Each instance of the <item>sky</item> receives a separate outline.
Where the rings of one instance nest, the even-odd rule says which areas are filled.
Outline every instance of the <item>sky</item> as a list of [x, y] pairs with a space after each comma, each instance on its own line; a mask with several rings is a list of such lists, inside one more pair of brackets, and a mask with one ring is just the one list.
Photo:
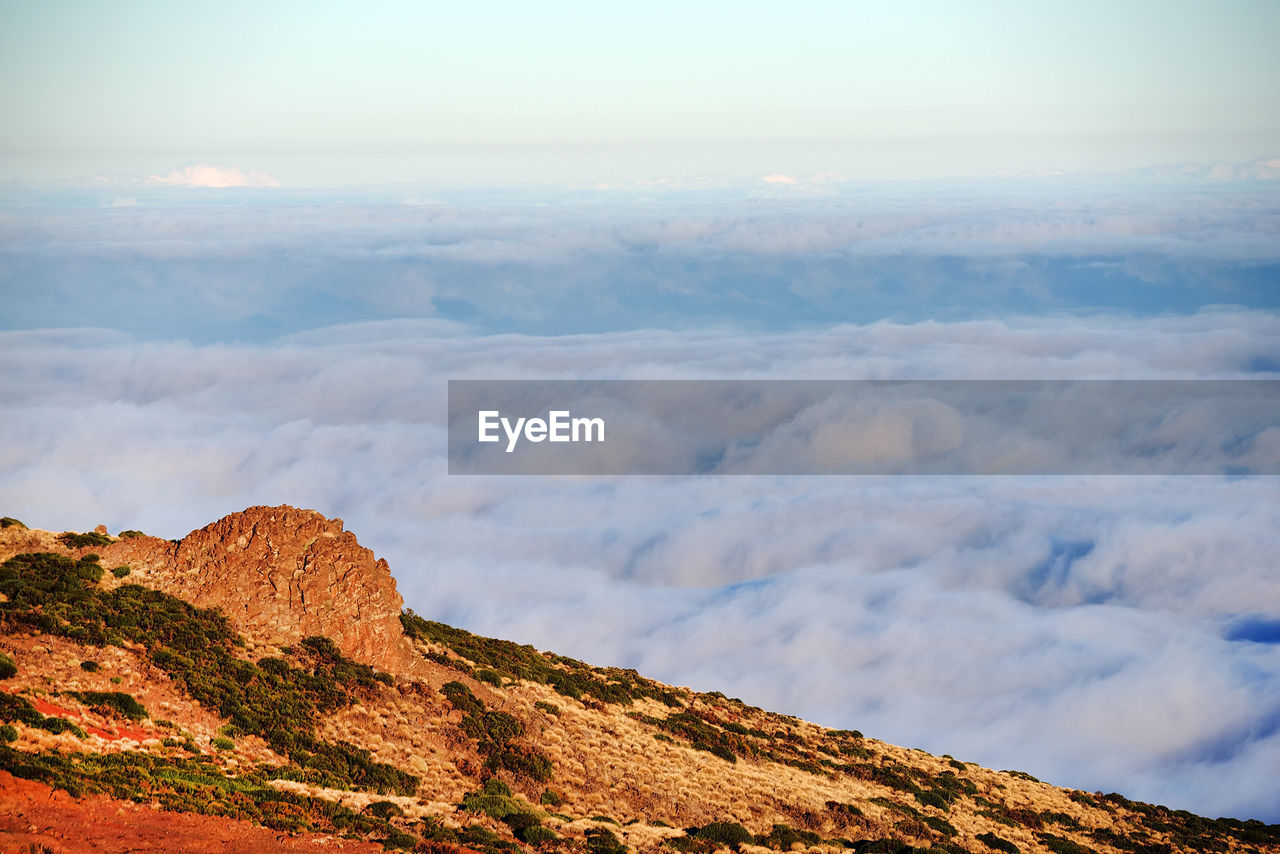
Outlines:
[[583, 2], [514, 3], [318, 2], [6, 2], [0, 6], [0, 74], [8, 82], [0, 94], [0, 181], [161, 174], [190, 161], [226, 162], [264, 171], [289, 186], [325, 186], [416, 178], [480, 183], [620, 179], [648, 176], [833, 172], [857, 178], [920, 178], [1051, 169], [1106, 171], [1159, 163], [1216, 159], [1241, 161], [1278, 152], [1280, 62], [1270, 36], [1280, 29], [1280, 7], [1268, 0], [1088, 2], [859, 2], [602, 4]]
[[1280, 821], [1280, 542], [1280, 487], [1274, 477], [466, 477], [447, 474], [445, 430], [448, 379], [1277, 379], [1280, 374], [1280, 180], [1280, 3], [994, 3], [574, 4], [0, 2], [0, 486], [0, 512], [46, 529], [139, 529], [171, 539], [249, 505], [287, 503], [337, 516], [390, 565], [407, 604], [427, 617], [705, 690], [933, 752], [1206, 814]]

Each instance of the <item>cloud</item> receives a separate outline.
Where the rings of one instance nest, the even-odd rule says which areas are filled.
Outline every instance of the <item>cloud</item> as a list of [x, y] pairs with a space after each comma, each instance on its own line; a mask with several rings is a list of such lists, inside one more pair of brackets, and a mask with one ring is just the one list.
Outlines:
[[772, 173], [762, 177], [761, 180], [765, 183], [770, 184], [790, 186], [796, 185], [801, 181], [798, 178], [779, 173]]
[[0, 454], [0, 507], [31, 525], [87, 529], [98, 523], [174, 537], [250, 504], [288, 502], [334, 514], [392, 566], [408, 604], [420, 613], [597, 662], [633, 666], [661, 678], [987, 765], [1025, 770], [1058, 784], [1109, 791], [1206, 813], [1278, 820], [1272, 780], [1280, 752], [1280, 644], [1269, 641], [1280, 616], [1280, 484], [1273, 478], [1060, 477], [930, 478], [923, 477], [461, 478], [445, 474], [444, 381], [464, 377], [1186, 377], [1239, 376], [1280, 338], [1280, 317], [1267, 313], [1213, 312], [1181, 317], [1034, 317], [993, 321], [848, 324], [824, 329], [751, 334], [730, 330], [643, 330], [558, 337], [483, 335], [436, 320], [348, 324], [254, 344], [151, 341], [95, 330], [0, 332], [0, 394], [7, 403]]
[[487, 330], [561, 334], [644, 328], [684, 329], [725, 324], [773, 330], [882, 319], [968, 318], [1049, 313], [1187, 313], [1222, 304], [1276, 310], [1280, 302], [1274, 282], [1280, 267], [1280, 214], [1246, 194], [1165, 192], [1137, 195], [1102, 191], [1065, 195], [1015, 190], [963, 194], [964, 202], [863, 187], [858, 197], [805, 197], [843, 184], [759, 187], [771, 201], [686, 195], [659, 203], [631, 201], [424, 205], [388, 204], [329, 204], [311, 200], [234, 206], [165, 202], [163, 193], [139, 206], [87, 218], [82, 210], [46, 206], [0, 216], [0, 287], [22, 290], [25, 298], [0, 316], [0, 326], [107, 325], [144, 335], [187, 336], [197, 340], [258, 339], [337, 323], [410, 317], [443, 319]]
[[232, 165], [214, 165], [201, 162], [182, 166], [164, 175], [152, 175], [145, 181], [147, 185], [212, 188], [281, 187], [281, 182], [270, 175], [256, 170], [244, 170]]

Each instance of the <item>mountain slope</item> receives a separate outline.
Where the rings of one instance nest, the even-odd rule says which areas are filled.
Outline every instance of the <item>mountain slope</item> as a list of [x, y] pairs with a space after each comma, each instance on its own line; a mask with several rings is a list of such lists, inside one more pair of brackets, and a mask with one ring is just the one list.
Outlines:
[[729, 698], [662, 685], [631, 671], [596, 667], [506, 641], [483, 638], [404, 612], [388, 567], [334, 521], [312, 511], [255, 506], [171, 542], [124, 531], [121, 536], [30, 531], [14, 523], [0, 531], [0, 644], [13, 665], [0, 661], [0, 716], [6, 719], [0, 769], [80, 795], [102, 795], [300, 834], [325, 834], [441, 853], [459, 848], [494, 852], [524, 849], [709, 852], [721, 848], [1069, 852], [1280, 851], [1280, 826], [1206, 819], [1109, 795], [1059, 789], [1017, 772], [997, 772], [758, 709]]

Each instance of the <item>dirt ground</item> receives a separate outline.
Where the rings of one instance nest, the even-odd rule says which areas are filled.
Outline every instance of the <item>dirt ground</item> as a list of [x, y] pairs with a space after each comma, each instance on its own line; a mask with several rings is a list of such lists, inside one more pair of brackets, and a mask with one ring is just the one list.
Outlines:
[[40, 783], [20, 779], [0, 770], [0, 854], [69, 854], [88, 851], [121, 852], [238, 852], [262, 854], [266, 852], [344, 852], [348, 854], [374, 854], [382, 851], [381, 845], [316, 834], [289, 835], [237, 820], [190, 814], [165, 812], [99, 795], [78, 799]]

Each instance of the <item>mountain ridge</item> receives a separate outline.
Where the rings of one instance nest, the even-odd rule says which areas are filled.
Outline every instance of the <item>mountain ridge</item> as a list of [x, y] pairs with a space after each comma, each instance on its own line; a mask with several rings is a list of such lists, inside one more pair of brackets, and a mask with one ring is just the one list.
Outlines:
[[[480, 637], [406, 612], [389, 567], [342, 526], [315, 511], [281, 507], [249, 507], [173, 541], [143, 535], [32, 531], [15, 522], [0, 530], [0, 642], [15, 671], [0, 683], [13, 745], [1, 748], [5, 771], [83, 794], [97, 792], [182, 812], [240, 819], [295, 834], [320, 833], [412, 850], [510, 852], [522, 848], [620, 854], [623, 850], [705, 852], [723, 848], [768, 850], [1125, 852], [1280, 851], [1280, 826], [1199, 817], [1110, 795], [1055, 788], [1019, 772], [998, 772], [751, 707], [722, 695], [663, 685], [626, 669], [600, 668], [508, 641]], [[119, 779], [123, 767], [141, 784]]]

